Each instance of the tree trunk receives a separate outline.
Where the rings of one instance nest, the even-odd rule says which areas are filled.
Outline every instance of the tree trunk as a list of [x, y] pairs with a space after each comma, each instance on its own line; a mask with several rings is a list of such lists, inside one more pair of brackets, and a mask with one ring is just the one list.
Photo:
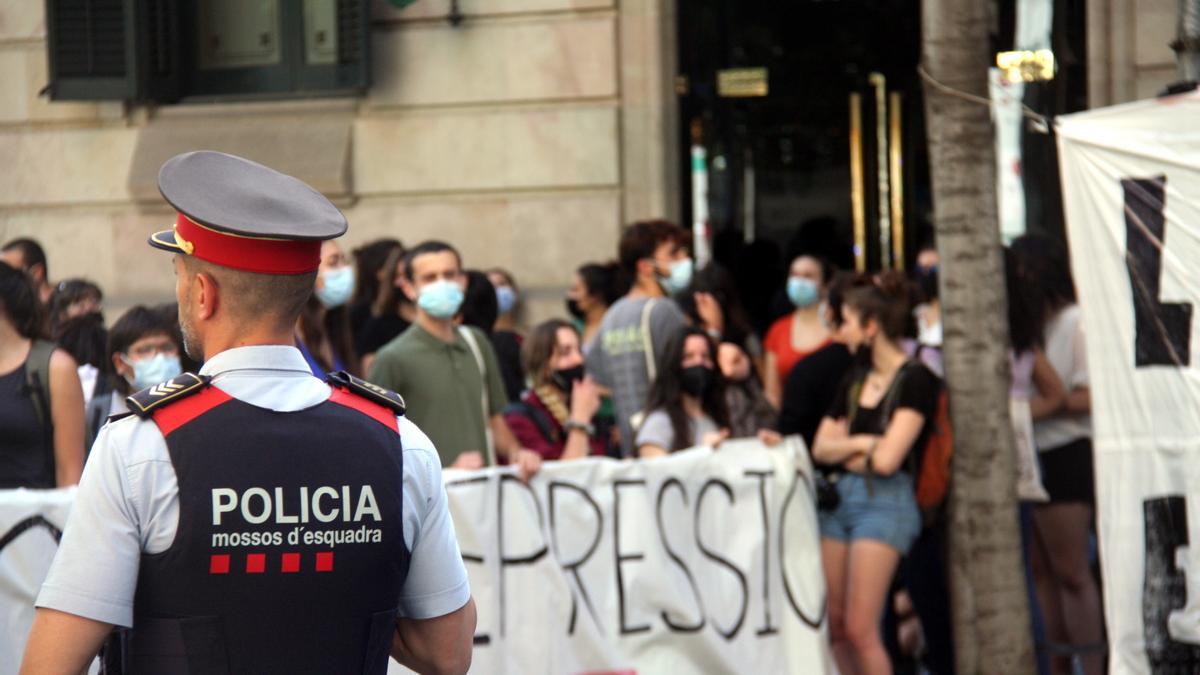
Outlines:
[[[1034, 663], [1015, 489], [1015, 451], [1008, 404], [1009, 376], [1006, 291], [997, 217], [993, 136], [988, 107], [945, 92], [927, 81], [924, 89], [940, 276], [945, 361], [955, 444], [950, 509], [950, 582], [958, 675], [1033, 673]], [[961, 92], [987, 97], [987, 69], [991, 63], [988, 1], [923, 0], [923, 67], [934, 80]]]

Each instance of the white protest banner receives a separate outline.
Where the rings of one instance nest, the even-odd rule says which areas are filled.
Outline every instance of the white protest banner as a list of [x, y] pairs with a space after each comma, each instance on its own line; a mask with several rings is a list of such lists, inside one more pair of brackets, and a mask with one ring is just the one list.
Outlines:
[[1195, 325], [1200, 294], [1200, 91], [1058, 118], [1062, 181], [1072, 259], [1087, 339], [1094, 433], [1097, 503], [1111, 672], [1167, 674], [1200, 672], [1200, 547], [1188, 543], [1200, 537], [1200, 374]]
[[53, 558], [75, 493], [75, 488], [57, 490], [0, 490], [0, 675], [15, 675], [18, 671], [26, 639], [34, 616], [34, 602]]
[[479, 612], [472, 672], [521, 674], [634, 673], [806, 673], [836, 672], [827, 647], [824, 588], [810, 464], [801, 442], [789, 439], [783, 446], [767, 448], [755, 440], [729, 441], [718, 451], [695, 449], [654, 460], [631, 462], [595, 459], [549, 464], [526, 487], [510, 471], [445, 472], [449, 503]]

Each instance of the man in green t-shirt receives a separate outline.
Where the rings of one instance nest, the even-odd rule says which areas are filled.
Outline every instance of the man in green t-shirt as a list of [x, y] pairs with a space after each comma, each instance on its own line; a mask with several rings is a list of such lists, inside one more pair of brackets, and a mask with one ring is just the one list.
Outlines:
[[475, 470], [489, 464], [489, 443], [493, 444], [496, 456], [518, 466], [524, 478], [540, 469], [541, 456], [519, 445], [500, 413], [508, 403], [494, 350], [487, 336], [476, 328], [456, 325], [455, 319], [462, 305], [466, 282], [459, 253], [448, 244], [429, 240], [412, 249], [406, 257], [402, 290], [417, 306], [417, 319], [408, 329], [377, 352], [369, 374], [370, 381], [401, 394], [407, 405], [407, 416], [425, 432], [440, 451], [443, 466]]

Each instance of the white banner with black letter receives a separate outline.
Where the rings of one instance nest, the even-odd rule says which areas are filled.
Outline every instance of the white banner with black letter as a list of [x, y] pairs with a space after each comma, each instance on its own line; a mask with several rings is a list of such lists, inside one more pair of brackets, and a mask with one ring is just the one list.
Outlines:
[[33, 605], [57, 548], [59, 539], [74, 497], [75, 488], [56, 490], [0, 490], [0, 675], [15, 675], [18, 671], [26, 639], [35, 614]]
[[[827, 647], [824, 588], [810, 465], [802, 443], [790, 439], [780, 447], [768, 448], [753, 440], [726, 442], [718, 452], [699, 448], [651, 461], [623, 462], [593, 459], [549, 464], [526, 486], [507, 471], [445, 472], [450, 507], [479, 611], [472, 672], [521, 674], [746, 673], [835, 673]], [[74, 495], [73, 490], [0, 492], [0, 675], [16, 673], [33, 613], [33, 604], [52, 559]]]
[[594, 673], [835, 673], [827, 648], [824, 589], [810, 465], [802, 443], [793, 440], [770, 450], [754, 440], [728, 442], [718, 451], [695, 449], [652, 461], [587, 460], [549, 464], [527, 486], [502, 471], [445, 472], [450, 507], [479, 610], [472, 673]]
[[1200, 91], [1062, 117], [1058, 123], [1062, 179], [1073, 269], [1082, 307], [1091, 382], [1098, 515], [1112, 673], [1200, 673], [1200, 547], [1188, 542], [1200, 536], [1200, 368], [1196, 323], [1200, 298]]

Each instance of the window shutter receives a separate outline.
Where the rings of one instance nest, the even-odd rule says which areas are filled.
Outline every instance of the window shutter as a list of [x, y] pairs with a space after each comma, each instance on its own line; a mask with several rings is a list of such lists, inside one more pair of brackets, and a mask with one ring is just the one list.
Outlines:
[[370, 34], [370, 0], [337, 0], [338, 56], [336, 88], [357, 88], [365, 90], [370, 85], [370, 57], [371, 51]]
[[133, 0], [46, 0], [46, 13], [50, 83], [48, 89], [52, 100], [116, 100], [133, 98], [136, 92], [133, 58], [134, 27]]
[[137, 12], [138, 37], [137, 56], [139, 75], [139, 98], [165, 103], [178, 101], [181, 95], [182, 69], [182, 41], [180, 37], [180, 7], [177, 0], [140, 0]]

